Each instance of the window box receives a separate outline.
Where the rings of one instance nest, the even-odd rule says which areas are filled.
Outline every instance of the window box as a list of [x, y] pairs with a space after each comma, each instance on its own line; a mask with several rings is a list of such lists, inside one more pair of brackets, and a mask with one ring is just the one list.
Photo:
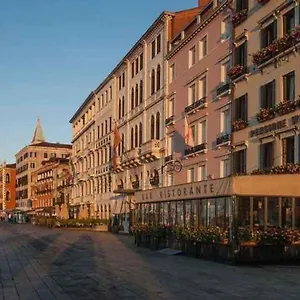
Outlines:
[[217, 138], [216, 140], [216, 144], [217, 146], [228, 142], [230, 141], [230, 134], [223, 134], [223, 135]]
[[232, 19], [232, 23], [235, 28], [237, 26], [247, 19], [248, 11], [247, 9], [243, 9], [243, 10], [237, 12], [233, 15]]
[[200, 144], [185, 150], [185, 156], [186, 156], [197, 153], [198, 152], [206, 150], [206, 143], [201, 143], [203, 144]]
[[229, 70], [227, 74], [228, 74], [228, 76], [232, 79], [230, 80], [234, 80], [236, 79], [244, 74], [246, 70], [244, 66], [240, 65], [236, 65], [234, 66], [230, 69]]
[[174, 123], [174, 116], [171, 116], [165, 120], [165, 125], [168, 126], [175, 124]]
[[244, 120], [238, 119], [239, 120], [235, 120], [233, 123], [232, 130], [234, 131], [238, 131], [243, 129], [247, 127], [248, 126], [248, 122]]
[[288, 113], [295, 111], [300, 105], [300, 101], [298, 100], [296, 101], [284, 101], [277, 104], [275, 108], [277, 114], [281, 116]]
[[268, 46], [260, 50], [256, 53], [252, 55], [253, 57], [252, 59], [254, 64], [258, 66], [262, 64], [270, 59], [275, 56], [295, 45], [300, 42], [300, 26], [298, 26], [289, 34], [287, 34], [280, 38], [275, 41]]
[[258, 113], [256, 117], [257, 117], [257, 121], [261, 123], [274, 118], [275, 116], [275, 112], [274, 108], [261, 108], [259, 113]]
[[187, 114], [192, 113], [192, 112], [201, 108], [203, 108], [207, 106], [206, 97], [205, 97], [203, 98], [202, 98], [196, 101], [190, 105], [185, 108], [185, 113]]
[[250, 174], [254, 175], [258, 175], [275, 174], [300, 174], [300, 164], [289, 164], [285, 165], [277, 166], [271, 168], [263, 169], [259, 169], [255, 170]]

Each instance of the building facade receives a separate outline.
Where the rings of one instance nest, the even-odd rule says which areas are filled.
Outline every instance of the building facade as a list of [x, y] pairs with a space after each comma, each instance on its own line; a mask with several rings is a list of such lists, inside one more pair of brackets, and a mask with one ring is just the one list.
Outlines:
[[[73, 159], [77, 174], [73, 191], [74, 203], [82, 205], [89, 202], [94, 204], [96, 210], [108, 217], [124, 213], [124, 220], [128, 223], [128, 212], [134, 207], [131, 196], [135, 190], [156, 187], [157, 185], [152, 179], [153, 170], [162, 168], [165, 148], [164, 110], [167, 87], [167, 63], [164, 58], [168, 50], [168, 45], [171, 37], [193, 18], [203, 5], [204, 1], [199, 1], [199, 7], [175, 13], [166, 12], [162, 13], [98, 88], [92, 92], [70, 120], [73, 126]], [[114, 147], [117, 134], [120, 138], [120, 142]], [[164, 185], [164, 176], [157, 180]], [[90, 164], [88, 156], [92, 157]], [[92, 140], [88, 142], [90, 135]]]
[[67, 144], [53, 143], [46, 142], [44, 136], [42, 128], [39, 119], [38, 121], [31, 144], [27, 145], [22, 149], [15, 155], [16, 159], [16, 205], [18, 209], [25, 211], [30, 210], [32, 206], [32, 173], [38, 169], [42, 164], [43, 161], [53, 157], [65, 158], [71, 155], [72, 149], [72, 145]]
[[3, 211], [11, 211], [15, 209], [16, 205], [16, 164], [9, 164], [3, 163], [0, 167], [0, 210]]

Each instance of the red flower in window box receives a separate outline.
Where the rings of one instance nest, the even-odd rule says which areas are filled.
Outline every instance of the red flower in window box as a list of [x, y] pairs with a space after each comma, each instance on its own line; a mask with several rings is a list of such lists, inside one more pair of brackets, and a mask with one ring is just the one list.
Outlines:
[[235, 120], [233, 123], [232, 128], [233, 131], [238, 131], [243, 129], [247, 127], [248, 126], [248, 122], [245, 121], [245, 120], [237, 119], [239, 120]]
[[244, 74], [245, 67], [244, 69], [244, 67], [240, 65], [235, 65], [237, 66], [234, 66], [230, 69], [229, 69], [227, 73], [229, 77], [233, 80]]
[[232, 23], [234, 27], [240, 24], [246, 19], [248, 14], [248, 10], [246, 9], [244, 9], [240, 11], [235, 13], [232, 18]]
[[263, 122], [271, 119], [275, 117], [275, 112], [274, 108], [261, 108], [259, 113], [257, 114], [257, 118], [258, 122]]

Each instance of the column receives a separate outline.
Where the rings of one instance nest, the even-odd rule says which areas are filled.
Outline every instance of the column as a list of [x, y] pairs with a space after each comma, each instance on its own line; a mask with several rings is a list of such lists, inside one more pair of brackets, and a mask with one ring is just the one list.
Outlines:
[[253, 230], [253, 197], [250, 197], [250, 230]]
[[268, 228], [267, 227], [268, 221], [268, 197], [264, 197], [264, 229]]
[[280, 197], [279, 196], [278, 201], [279, 216], [279, 227], [282, 227], [282, 198]]

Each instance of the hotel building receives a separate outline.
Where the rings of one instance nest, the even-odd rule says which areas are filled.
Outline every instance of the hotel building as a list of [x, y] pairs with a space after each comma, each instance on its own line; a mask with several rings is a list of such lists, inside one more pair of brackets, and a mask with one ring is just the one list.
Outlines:
[[16, 203], [16, 164], [9, 164], [3, 163], [0, 167], [0, 211], [11, 211], [15, 209]]
[[53, 143], [46, 142], [40, 121], [38, 120], [33, 137], [31, 144], [27, 145], [22, 149], [15, 155], [16, 159], [16, 204], [17, 208], [21, 210], [26, 211], [30, 210], [32, 206], [32, 173], [38, 169], [42, 164], [43, 161], [54, 157], [67, 158], [71, 153], [72, 149], [72, 145], [67, 144]]
[[[162, 168], [167, 145], [165, 138], [164, 118], [165, 101], [167, 93], [167, 63], [164, 58], [167, 53], [170, 40], [175, 35], [198, 13], [206, 1], [199, 1], [199, 6], [195, 8], [178, 12], [163, 12], [150, 27], [99, 87], [93, 92], [89, 96], [70, 121], [73, 126], [73, 158], [77, 174], [74, 190], [74, 201], [82, 206], [86, 203], [93, 203], [98, 211], [106, 211], [108, 216], [124, 214], [120, 219], [128, 224], [128, 214], [134, 207], [132, 196], [136, 190], [156, 188], [158, 184], [165, 185], [165, 177], [154, 171]], [[114, 151], [113, 147], [114, 137], [113, 130], [119, 134], [121, 142]], [[116, 162], [114, 171], [112, 163], [113, 158]], [[107, 126], [104, 121], [107, 117]], [[92, 157], [90, 161], [88, 157]]]

